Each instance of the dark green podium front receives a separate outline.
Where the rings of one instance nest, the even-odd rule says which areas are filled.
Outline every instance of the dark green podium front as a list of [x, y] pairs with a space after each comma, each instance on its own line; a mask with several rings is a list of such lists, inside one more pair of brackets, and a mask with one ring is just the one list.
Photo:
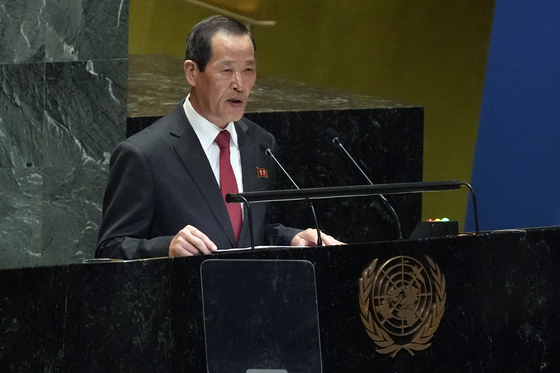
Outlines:
[[[46, 371], [55, 372], [210, 372], [231, 368], [228, 372], [246, 371], [327, 372], [556, 372], [560, 370], [560, 289], [560, 227], [486, 233], [479, 236], [357, 244], [335, 247], [255, 250], [187, 258], [145, 260], [0, 271], [0, 371], [13, 372]], [[427, 348], [384, 353], [364, 321], [364, 296], [359, 280], [369, 279], [368, 267], [381, 278], [380, 268], [386, 263], [395, 263], [395, 257], [422, 263], [426, 272], [417, 271], [405, 285], [395, 285], [386, 289], [400, 289], [388, 304], [371, 295], [370, 300], [385, 313], [407, 310], [404, 289], [415, 283], [418, 291], [424, 288], [419, 285], [437, 267], [433, 289], [444, 286], [445, 296], [431, 293], [444, 310], [437, 328], [427, 341], [417, 340]], [[403, 312], [408, 321], [395, 328], [403, 331], [421, 318]], [[402, 338], [392, 337], [392, 347], [410, 340], [405, 334]], [[424, 293], [418, 292], [418, 299], [428, 301]], [[235, 358], [250, 364], [236, 364]], [[237, 284], [229, 280], [237, 276]], [[237, 318], [243, 312], [246, 319]]]
[[321, 373], [321, 363], [318, 315], [314, 267], [311, 262], [300, 260], [224, 259], [226, 260], [205, 260], [201, 266], [201, 276], [206, 355], [208, 372], [214, 373], [246, 372], [251, 370], [263, 372], [286, 372]]

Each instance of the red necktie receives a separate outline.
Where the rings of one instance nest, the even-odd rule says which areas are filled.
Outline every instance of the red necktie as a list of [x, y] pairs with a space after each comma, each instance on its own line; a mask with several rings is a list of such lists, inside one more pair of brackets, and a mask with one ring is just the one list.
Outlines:
[[[220, 149], [220, 155], [219, 159], [220, 169], [220, 183], [222, 195], [225, 203], [225, 196], [229, 193], [238, 193], [238, 188], [236, 179], [230, 161], [230, 142], [231, 134], [226, 130], [222, 130], [218, 135], [214, 141], [216, 142]], [[238, 241], [242, 225], [242, 218], [241, 205], [236, 203], [232, 204], [226, 202], [226, 206], [229, 214], [236, 240]]]

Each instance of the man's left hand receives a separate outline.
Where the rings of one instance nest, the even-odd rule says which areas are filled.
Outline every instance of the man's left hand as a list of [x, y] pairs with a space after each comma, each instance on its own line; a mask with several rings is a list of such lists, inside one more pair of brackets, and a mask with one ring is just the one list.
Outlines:
[[[295, 235], [291, 241], [291, 246], [317, 246], [317, 230], [315, 229], [309, 228]], [[323, 246], [338, 245], [344, 245], [345, 243], [337, 240], [331, 236], [322, 232], [321, 233], [321, 237]]]

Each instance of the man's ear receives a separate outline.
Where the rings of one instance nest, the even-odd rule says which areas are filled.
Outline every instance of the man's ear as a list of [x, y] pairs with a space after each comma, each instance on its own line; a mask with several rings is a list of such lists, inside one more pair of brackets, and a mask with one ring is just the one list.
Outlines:
[[190, 60], [186, 60], [184, 63], [184, 70], [185, 76], [189, 84], [189, 85], [194, 87], [196, 84], [196, 78], [199, 72], [197, 64], [194, 61]]

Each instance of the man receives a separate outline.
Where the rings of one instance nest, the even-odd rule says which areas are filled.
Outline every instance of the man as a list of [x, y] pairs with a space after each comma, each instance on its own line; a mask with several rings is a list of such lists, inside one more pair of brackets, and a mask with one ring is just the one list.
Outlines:
[[[250, 245], [249, 227], [240, 205], [226, 204], [223, 197], [226, 193], [272, 189], [274, 179], [274, 163], [258, 148], [262, 142], [275, 146], [275, 138], [259, 126], [243, 117], [248, 98], [256, 79], [255, 42], [245, 27], [235, 20], [221, 16], [215, 16], [202, 21], [191, 30], [188, 37], [184, 72], [191, 89], [189, 96], [173, 112], [117, 146], [111, 157], [111, 170], [104, 201], [104, 212], [99, 234], [96, 256], [128, 259], [167, 256], [184, 256], [213, 253], [217, 250]], [[265, 224], [266, 206], [258, 203], [252, 207], [255, 241], [256, 245], [316, 245], [317, 239], [316, 231], [312, 229], [302, 230], [285, 227], [279, 224]], [[341, 243], [327, 235], [321, 234], [324, 244], [331, 245]]]

